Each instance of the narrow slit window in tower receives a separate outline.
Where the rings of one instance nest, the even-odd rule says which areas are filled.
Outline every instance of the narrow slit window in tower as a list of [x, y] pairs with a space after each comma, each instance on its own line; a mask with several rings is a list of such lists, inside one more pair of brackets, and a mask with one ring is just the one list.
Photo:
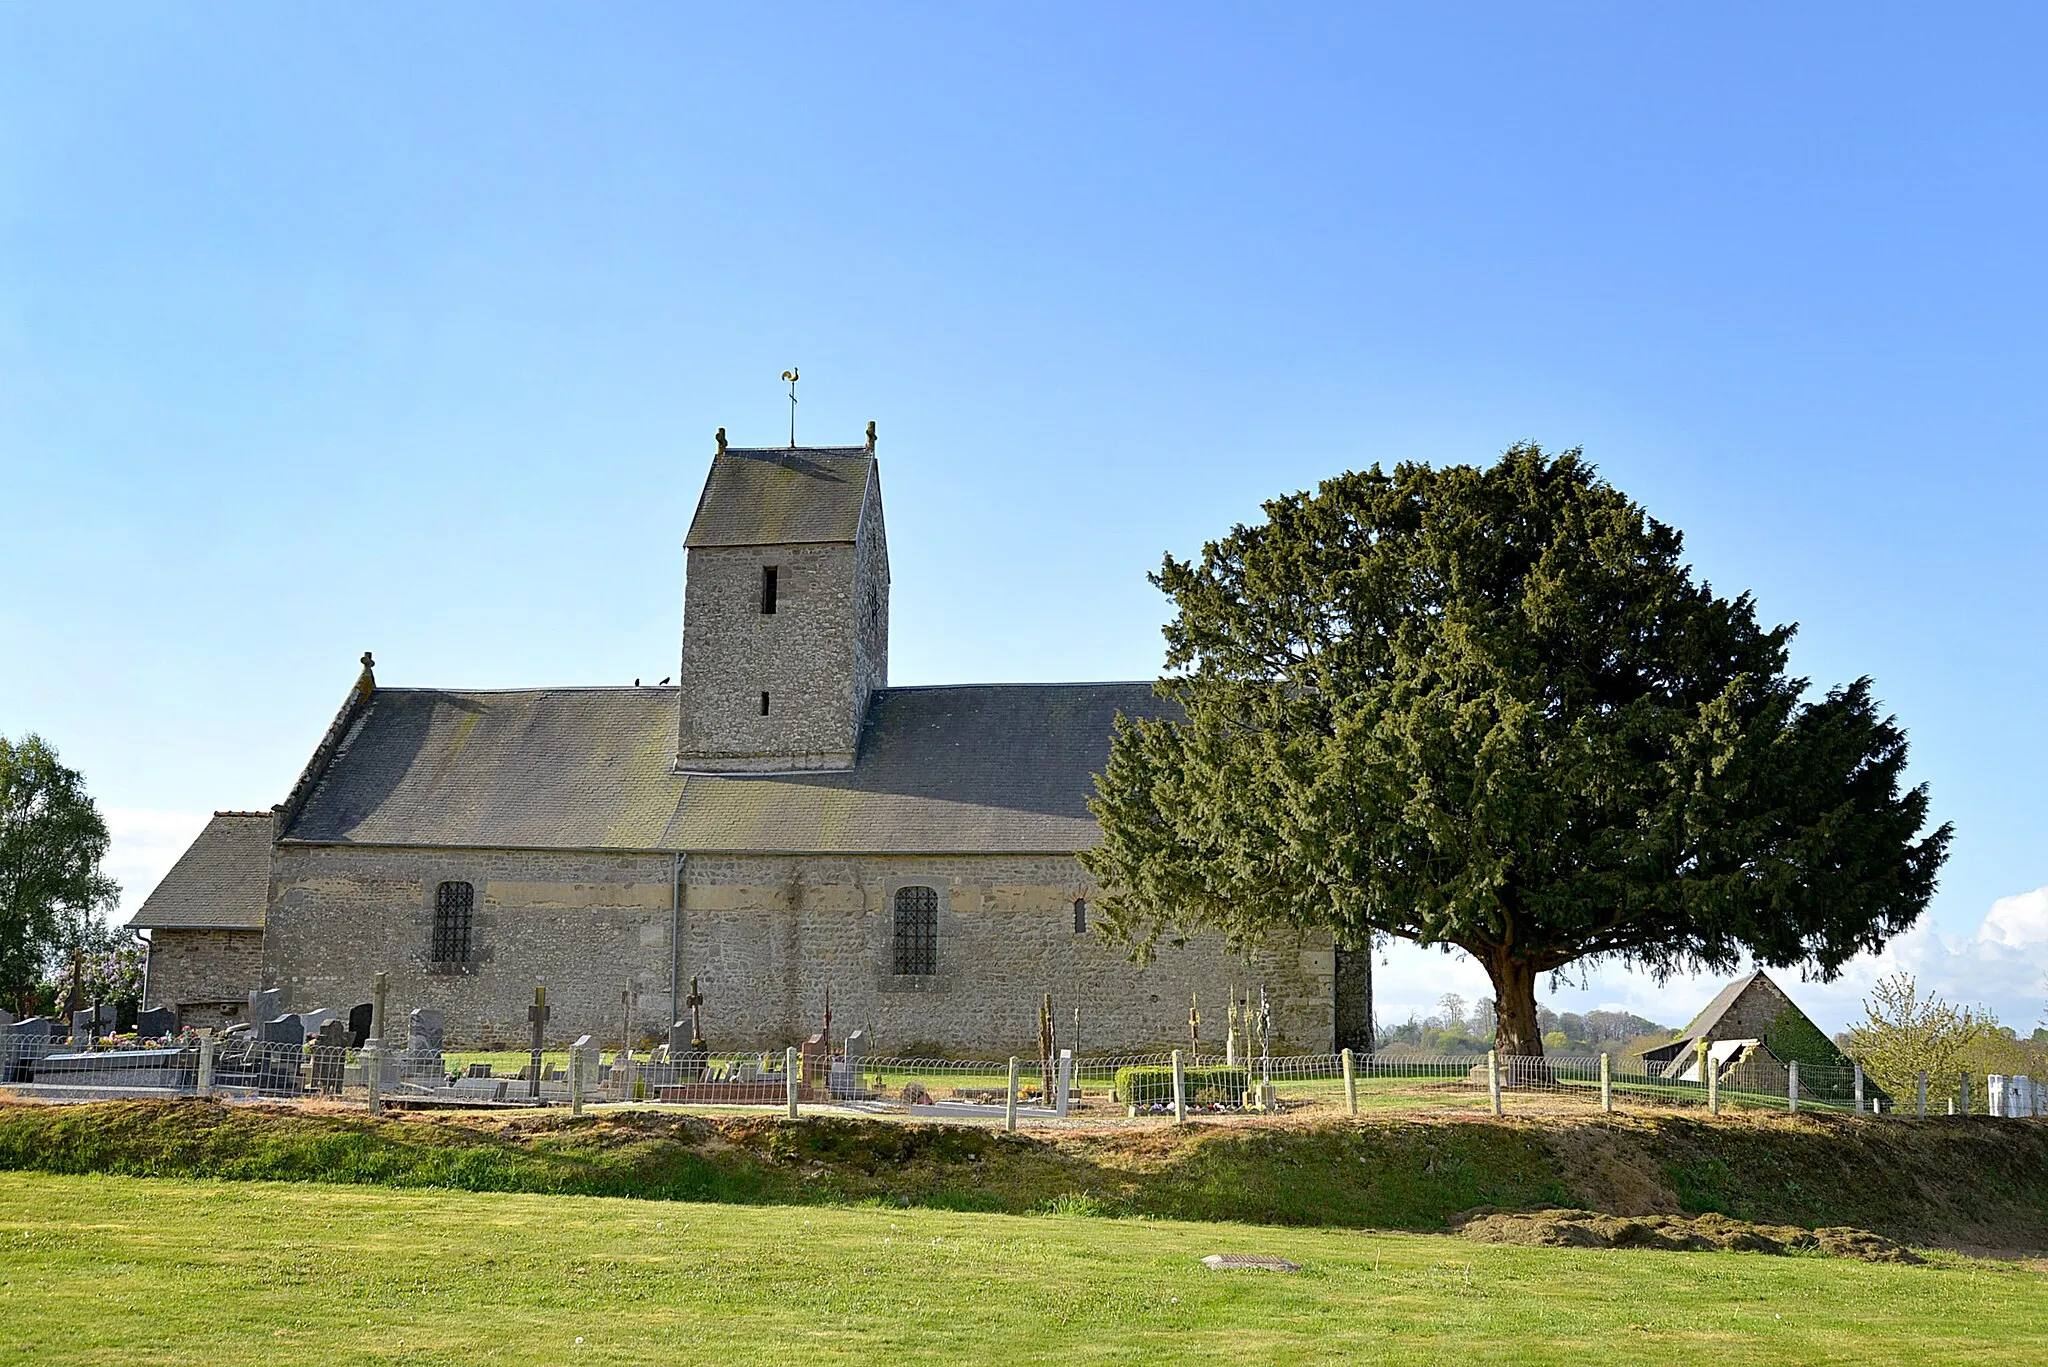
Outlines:
[[1088, 933], [1088, 908], [1085, 898], [1077, 898], [1073, 903], [1073, 932], [1078, 935]]
[[761, 586], [761, 605], [760, 610], [763, 615], [773, 615], [777, 609], [778, 567], [765, 565], [762, 569]]
[[768, 716], [770, 711], [770, 692], [763, 690], [760, 695], [760, 715], [764, 716]]

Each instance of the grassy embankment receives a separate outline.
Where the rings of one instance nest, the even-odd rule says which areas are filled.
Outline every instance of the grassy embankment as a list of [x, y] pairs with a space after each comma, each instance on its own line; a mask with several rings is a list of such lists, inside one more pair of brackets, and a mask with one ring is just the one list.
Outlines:
[[[2036, 1268], [1941, 1257], [1931, 1266], [1888, 1266], [1824, 1258], [1493, 1247], [1437, 1236], [915, 1210], [715, 1205], [312, 1184], [234, 1183], [0, 1173], [0, 1363], [283, 1367], [344, 1362], [452, 1363], [906, 1361], [1192, 1361], [1577, 1364], [1592, 1361], [1721, 1365], [1895, 1361], [2015, 1363], [2048, 1361], [2048, 1275]], [[1208, 1272], [1197, 1259], [1214, 1251], [1274, 1253], [1302, 1264], [1298, 1274]]]
[[1575, 1207], [1624, 1215], [1713, 1212], [1777, 1225], [1861, 1227], [1912, 1245], [2036, 1254], [2048, 1249], [2048, 1125], [1973, 1119], [1855, 1121], [1826, 1116], [1628, 1117], [1529, 1121], [1461, 1119], [1127, 1127], [1005, 1136], [985, 1128], [831, 1119], [712, 1118], [626, 1110], [574, 1119], [558, 1112], [469, 1118], [415, 1116], [373, 1121], [360, 1114], [182, 1101], [58, 1107], [0, 1104], [0, 1168], [52, 1173], [304, 1181], [756, 1204], [882, 1203], [966, 1211], [1083, 1213], [1304, 1226], [1438, 1230], [1472, 1207]]

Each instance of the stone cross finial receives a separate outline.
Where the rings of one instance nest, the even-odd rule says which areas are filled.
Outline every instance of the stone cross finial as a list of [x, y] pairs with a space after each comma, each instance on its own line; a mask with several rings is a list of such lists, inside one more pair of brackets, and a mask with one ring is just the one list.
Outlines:
[[877, 436], [876, 423], [871, 419], [866, 426], [866, 453], [870, 456], [875, 455]]
[[373, 670], [374, 666], [374, 660], [372, 652], [366, 650], [361, 657], [360, 662], [365, 672], [369, 672]]
[[727, 438], [726, 429], [719, 427], [716, 431], [715, 437], [716, 443], [716, 454], [721, 457], [726, 453], [727, 445]]

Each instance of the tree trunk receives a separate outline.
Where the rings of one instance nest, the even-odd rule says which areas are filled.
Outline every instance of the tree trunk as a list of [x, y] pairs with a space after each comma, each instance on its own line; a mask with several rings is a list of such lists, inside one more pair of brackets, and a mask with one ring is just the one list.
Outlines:
[[1544, 1050], [1537, 1015], [1535, 992], [1537, 970], [1527, 962], [1496, 953], [1482, 958], [1494, 988], [1496, 1023], [1496, 1048], [1503, 1057], [1542, 1057]]

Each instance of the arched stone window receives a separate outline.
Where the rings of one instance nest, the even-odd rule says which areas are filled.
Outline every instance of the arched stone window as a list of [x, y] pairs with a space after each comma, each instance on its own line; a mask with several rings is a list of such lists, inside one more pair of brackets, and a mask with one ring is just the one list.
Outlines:
[[1089, 928], [1088, 919], [1088, 906], [1085, 898], [1076, 898], [1073, 903], [1073, 932], [1078, 935], [1087, 933]]
[[936, 973], [938, 896], [934, 888], [926, 886], [908, 886], [897, 890], [894, 897], [894, 929], [893, 960], [894, 972], [899, 975], [928, 975]]
[[471, 956], [474, 889], [469, 882], [447, 881], [439, 884], [436, 892], [431, 949], [432, 961], [437, 964], [466, 964]]

